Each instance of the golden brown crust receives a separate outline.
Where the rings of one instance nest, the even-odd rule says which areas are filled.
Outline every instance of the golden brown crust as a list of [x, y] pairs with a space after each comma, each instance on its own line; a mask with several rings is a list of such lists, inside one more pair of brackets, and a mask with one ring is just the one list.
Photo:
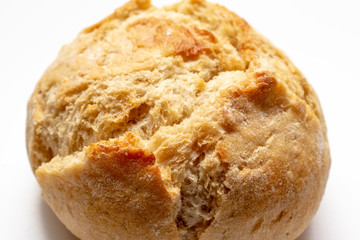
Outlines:
[[[117, 140], [104, 142], [104, 141], [95, 144], [93, 143], [86, 149], [86, 153], [87, 158], [100, 168], [109, 168], [110, 171], [118, 172], [117, 168], [121, 168], [125, 167], [132, 172], [132, 168], [134, 168], [136, 172], [138, 168], [143, 168], [149, 165], [153, 165], [155, 162], [155, 156], [151, 153], [142, 149], [137, 149], [129, 148], [129, 145], [132, 146], [136, 144], [139, 140], [135, 138], [133, 134], [129, 133], [125, 135], [126, 142]], [[109, 166], [113, 166], [110, 169]]]
[[132, 0], [102, 21], [82, 31], [72, 43], [64, 46], [56, 60], [43, 75], [29, 101], [27, 124], [27, 148], [31, 164], [43, 191], [43, 197], [61, 220], [74, 234], [83, 239], [295, 239], [306, 227], [319, 205], [327, 180], [330, 162], [325, 123], [317, 97], [304, 77], [285, 55], [254, 30], [241, 18], [221, 6], [200, 0], [188, 0], [160, 9], [155, 8], [146, 0]]
[[[237, 167], [228, 171], [224, 184], [229, 189], [227, 194], [221, 198], [219, 214], [214, 221], [214, 227], [210, 226], [204, 235], [204, 239], [217, 239], [224, 236], [230, 239], [262, 239], [265, 235], [267, 239], [294, 239], [301, 233], [312, 217], [311, 208], [318, 204], [323, 192], [309, 191], [309, 185], [321, 185], [327, 177], [328, 163], [322, 159], [329, 156], [320, 156], [325, 149], [320, 149], [318, 140], [323, 138], [320, 123], [312, 114], [302, 101], [292, 103], [288, 101], [289, 97], [281, 84], [265, 84], [266, 93], [264, 95], [264, 84], [256, 84], [255, 88], [246, 87], [236, 91], [230, 101], [229, 107], [237, 110], [227, 110], [227, 114], [233, 115], [230, 122], [234, 127], [228, 129], [231, 134], [218, 143], [217, 150], [220, 160]], [[253, 96], [261, 96], [261, 102]], [[266, 115], [265, 121], [258, 115]], [[270, 83], [277, 83], [271, 79]], [[295, 216], [300, 219], [294, 221]], [[297, 110], [302, 108], [304, 112]], [[307, 146], [305, 151], [303, 146]]]
[[[83, 239], [155, 239], [161, 236], [167, 239], [177, 239], [177, 233], [176, 226], [173, 220], [172, 211], [172, 197], [166, 189], [159, 169], [155, 162], [155, 156], [139, 146], [139, 139], [135, 139], [133, 135], [127, 134], [123, 138], [112, 141], [100, 142], [84, 149], [84, 153], [71, 155], [64, 158], [57, 157], [47, 164], [39, 168], [35, 173], [44, 193], [43, 196], [66, 226], [77, 236]], [[138, 146], [133, 146], [136, 141]], [[54, 169], [62, 169], [57, 171]]]

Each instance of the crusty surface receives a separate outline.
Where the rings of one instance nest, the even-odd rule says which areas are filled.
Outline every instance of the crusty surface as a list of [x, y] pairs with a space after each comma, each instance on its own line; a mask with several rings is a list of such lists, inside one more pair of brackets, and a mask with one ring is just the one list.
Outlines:
[[316, 95], [306, 80], [288, 58], [238, 16], [221, 6], [200, 0], [187, 0], [160, 9], [153, 7], [148, 0], [135, 0], [129, 2], [99, 23], [83, 30], [73, 42], [63, 47], [58, 57], [43, 75], [29, 101], [27, 124], [27, 150], [32, 167], [43, 190], [43, 197], [67, 228], [82, 239], [295, 239], [306, 227], [315, 213], [324, 191], [330, 164], [330, 158], [324, 119]]

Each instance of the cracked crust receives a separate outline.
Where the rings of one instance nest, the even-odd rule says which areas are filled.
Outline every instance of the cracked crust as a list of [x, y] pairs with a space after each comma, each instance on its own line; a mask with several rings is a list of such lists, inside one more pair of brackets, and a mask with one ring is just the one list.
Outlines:
[[315, 213], [325, 188], [330, 162], [325, 123], [318, 100], [310, 85], [288, 58], [238, 16], [221, 6], [200, 0], [188, 0], [160, 9], [154, 8], [148, 0], [135, 0], [127, 3], [101, 22], [83, 30], [73, 42], [63, 47], [54, 63], [49, 67], [37, 85], [28, 105], [27, 132], [27, 150], [32, 167], [43, 190], [43, 197], [70, 231], [82, 239], [293, 239], [301, 234]]
[[71, 229], [74, 234], [82, 239], [96, 240], [101, 239], [156, 239], [160, 236], [166, 239], [176, 239], [178, 235], [176, 230], [176, 226], [173, 220], [173, 195], [167, 190], [160, 170], [155, 161], [155, 156], [144, 148], [139, 139], [132, 134], [127, 134], [113, 141], [102, 141], [85, 148], [83, 152], [63, 157], [56, 157], [36, 171], [36, 176], [43, 190], [43, 197], [50, 205], [59, 218]]

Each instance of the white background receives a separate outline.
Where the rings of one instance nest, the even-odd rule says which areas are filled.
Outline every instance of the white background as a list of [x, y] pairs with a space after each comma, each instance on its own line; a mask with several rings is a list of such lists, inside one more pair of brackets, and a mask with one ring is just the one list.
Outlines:
[[[285, 51], [306, 76], [319, 95], [327, 122], [332, 158], [331, 170], [326, 192], [318, 212], [306, 231], [298, 240], [360, 240], [360, 159], [359, 155], [360, 143], [360, 99], [360, 7], [357, 0], [327, 1], [306, 0], [286, 1], [247, 0], [247, 1], [224, 0], [220, 3], [236, 12], [267, 37], [277, 46]], [[36, 83], [45, 69], [55, 58], [61, 46], [75, 38], [79, 31], [101, 19], [126, 1], [120, 0], [97, 1], [85, 0], [14, 0], [10, 1], [0, 0], [0, 228], [0, 239], [39, 240], [68, 240], [75, 239], [56, 218], [47, 205], [41, 200], [40, 190], [28, 164], [25, 146], [25, 129], [26, 103]], [[154, 5], [160, 6], [176, 1], [170, 0], [164, 1], [154, 0]]]

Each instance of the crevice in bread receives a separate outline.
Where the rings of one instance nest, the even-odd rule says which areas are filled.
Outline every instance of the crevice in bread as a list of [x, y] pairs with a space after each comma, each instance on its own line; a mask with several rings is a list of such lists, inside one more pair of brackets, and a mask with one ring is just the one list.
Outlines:
[[[230, 166], [226, 163], [221, 163], [212, 153], [202, 153], [192, 162], [186, 168], [181, 184], [181, 189], [180, 193], [181, 199], [181, 206], [176, 216], [176, 223], [183, 240], [184, 239], [200, 239], [201, 235], [207, 228], [215, 218], [216, 211], [221, 197], [229, 192], [229, 190], [224, 184], [226, 172], [227, 172]], [[207, 161], [217, 161], [217, 167], [215, 171], [213, 166], [209, 167]], [[209, 159], [205, 159], [206, 156]]]
[[264, 220], [265, 219], [261, 218], [257, 220], [251, 231], [253, 233], [260, 229], [261, 226], [264, 221]]

